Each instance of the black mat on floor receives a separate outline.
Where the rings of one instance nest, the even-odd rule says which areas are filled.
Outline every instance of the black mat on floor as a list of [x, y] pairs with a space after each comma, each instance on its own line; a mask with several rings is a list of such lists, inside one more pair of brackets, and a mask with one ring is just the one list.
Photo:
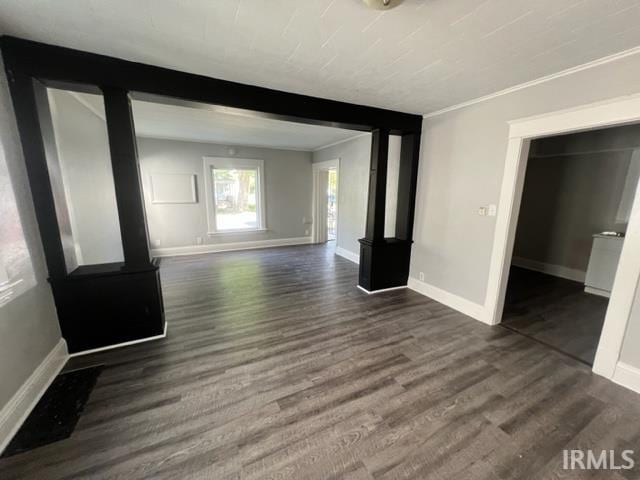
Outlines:
[[99, 366], [69, 372], [60, 375], [55, 379], [3, 453], [1, 457], [7, 457], [43, 446], [69, 437], [73, 432], [91, 392], [103, 367]]

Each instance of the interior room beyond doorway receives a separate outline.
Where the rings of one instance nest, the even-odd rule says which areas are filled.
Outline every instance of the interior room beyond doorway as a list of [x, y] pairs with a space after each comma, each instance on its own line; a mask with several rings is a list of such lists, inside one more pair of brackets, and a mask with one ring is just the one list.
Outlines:
[[503, 325], [544, 343], [589, 364], [593, 364], [622, 248], [640, 171], [640, 126], [632, 125], [539, 139], [532, 142], [527, 167], [503, 318]]

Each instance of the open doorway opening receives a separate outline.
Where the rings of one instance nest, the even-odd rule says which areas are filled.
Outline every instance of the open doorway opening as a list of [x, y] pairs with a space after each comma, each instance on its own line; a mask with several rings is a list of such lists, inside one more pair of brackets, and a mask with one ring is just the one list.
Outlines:
[[640, 172], [640, 124], [535, 139], [531, 142], [524, 183], [502, 320], [503, 326], [544, 343], [589, 365], [593, 364], [622, 250]]
[[331, 241], [337, 244], [338, 234], [338, 221], [339, 169], [340, 159], [333, 159], [330, 160], [313, 163], [313, 206], [314, 214], [313, 243], [325, 243]]
[[337, 169], [334, 168], [329, 170], [328, 175], [328, 186], [327, 195], [328, 199], [327, 201], [328, 205], [327, 210], [327, 221], [328, 241], [337, 241], [337, 208], [338, 204], [337, 199], [337, 188], [338, 184]]

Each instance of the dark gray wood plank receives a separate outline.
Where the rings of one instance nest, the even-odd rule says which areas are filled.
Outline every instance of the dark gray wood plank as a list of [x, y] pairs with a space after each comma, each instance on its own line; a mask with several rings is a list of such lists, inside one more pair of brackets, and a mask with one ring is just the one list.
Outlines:
[[[562, 448], [630, 448], [640, 452], [640, 404], [636, 395], [593, 375], [586, 366], [516, 333], [500, 328], [491, 328], [407, 289], [368, 296], [356, 288], [357, 266], [333, 254], [329, 245], [269, 249], [164, 259], [161, 270], [169, 329], [167, 339], [72, 360], [67, 368], [106, 364], [74, 434], [66, 440], [0, 461], [0, 479], [45, 478], [49, 480], [81, 478], [172, 479], [242, 479], [265, 478], [370, 480], [384, 478], [483, 479], [584, 478], [561, 470]], [[635, 478], [637, 471], [592, 478]]]

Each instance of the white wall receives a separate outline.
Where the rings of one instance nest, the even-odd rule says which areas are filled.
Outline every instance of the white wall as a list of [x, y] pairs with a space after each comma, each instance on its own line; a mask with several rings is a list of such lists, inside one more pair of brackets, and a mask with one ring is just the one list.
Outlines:
[[81, 103], [71, 93], [61, 90], [49, 89], [49, 96], [53, 126], [63, 186], [71, 222], [72, 238], [75, 246], [78, 263], [87, 265], [124, 261], [122, 245], [108, 141], [106, 121]]
[[395, 232], [397, 209], [397, 201], [400, 161], [401, 141], [402, 137], [395, 135], [389, 135], [389, 141], [387, 175], [386, 197], [385, 206], [385, 222], [384, 237], [391, 238], [395, 237]]
[[[478, 216], [478, 206], [498, 203], [505, 159], [509, 122], [511, 120], [622, 96], [640, 93], [640, 56], [634, 55], [558, 78], [460, 109], [424, 119], [414, 238], [410, 276], [416, 280], [423, 271], [426, 283], [465, 300], [481, 305], [485, 304], [490, 260], [494, 238], [495, 217]], [[633, 340], [635, 345], [640, 345], [640, 337]]]
[[[276, 149], [234, 146], [234, 158], [264, 159], [266, 224], [268, 231], [208, 236], [203, 160], [205, 156], [229, 157], [229, 146], [212, 144], [147, 138], [138, 138], [138, 147], [150, 240], [152, 249], [193, 246], [197, 244], [196, 238], [201, 237], [204, 244], [218, 244], [306, 237], [310, 235], [311, 225], [303, 223], [303, 219], [311, 220], [312, 180], [311, 153]], [[150, 175], [156, 173], [177, 173], [197, 175], [197, 186], [198, 202], [194, 204], [153, 204], [151, 200]]]
[[555, 265], [586, 273], [591, 253], [593, 234], [613, 230], [626, 231], [626, 225], [617, 225], [616, 218], [632, 156], [632, 150], [609, 152], [585, 153], [558, 157], [530, 158], [528, 162], [513, 253], [514, 257]]
[[[0, 198], [2, 202], [0, 209], [0, 223], [4, 224], [0, 231], [4, 233], [0, 238], [0, 248], [4, 255], [18, 244], [26, 246], [24, 267], [19, 275], [28, 287], [6, 305], [0, 307], [0, 411], [59, 341], [61, 337], [54, 303], [47, 277], [42, 247], [27, 179], [24, 160], [17, 132], [15, 118], [9, 95], [4, 67], [0, 63], [0, 162], [4, 168], [0, 168]], [[8, 215], [9, 209], [13, 209], [20, 215]]]

